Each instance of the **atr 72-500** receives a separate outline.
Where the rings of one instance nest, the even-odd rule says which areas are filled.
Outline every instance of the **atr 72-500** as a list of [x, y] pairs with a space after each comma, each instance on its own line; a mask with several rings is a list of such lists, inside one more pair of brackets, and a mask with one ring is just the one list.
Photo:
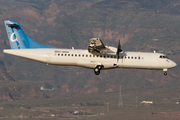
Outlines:
[[176, 63], [171, 60], [165, 55], [161, 53], [155, 53], [157, 52], [152, 53], [144, 52], [130, 52], [121, 50], [121, 48], [120, 41], [117, 48], [108, 46], [104, 46], [100, 38], [94, 38], [90, 39], [90, 42], [88, 46], [87, 50], [77, 49], [71, 48], [73, 49], [64, 49], [56, 48], [44, 45], [37, 43], [34, 41], [24, 33], [21, 27], [18, 23], [14, 21], [6, 20], [4, 22], [11, 48], [12, 49], [4, 49], [4, 53], [5, 53], [25, 58], [37, 61], [48, 64], [58, 65], [71, 66], [78, 66], [86, 68], [94, 69], [94, 74], [99, 75], [101, 70], [117, 68], [143, 69], [149, 69], [162, 70], [164, 71], [164, 75], [167, 75], [167, 70], [176, 66]]

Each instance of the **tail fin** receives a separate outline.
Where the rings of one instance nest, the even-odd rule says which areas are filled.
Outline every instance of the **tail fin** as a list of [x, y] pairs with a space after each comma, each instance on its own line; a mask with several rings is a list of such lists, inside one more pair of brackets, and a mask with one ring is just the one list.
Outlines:
[[54, 48], [49, 46], [48, 46], [37, 43], [34, 41], [29, 37], [25, 34], [21, 28], [21, 27], [17, 22], [13, 21], [5, 20], [7, 21], [4, 21], [5, 26], [9, 40], [11, 48], [12, 49], [24, 49], [39, 48]]

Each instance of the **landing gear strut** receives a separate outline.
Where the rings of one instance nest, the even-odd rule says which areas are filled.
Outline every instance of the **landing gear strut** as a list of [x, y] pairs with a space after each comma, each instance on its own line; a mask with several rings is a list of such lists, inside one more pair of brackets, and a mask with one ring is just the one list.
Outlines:
[[100, 70], [105, 66], [101, 65], [97, 65], [95, 69], [94, 67], [94, 72], [97, 76], [98, 75], [100, 74]]

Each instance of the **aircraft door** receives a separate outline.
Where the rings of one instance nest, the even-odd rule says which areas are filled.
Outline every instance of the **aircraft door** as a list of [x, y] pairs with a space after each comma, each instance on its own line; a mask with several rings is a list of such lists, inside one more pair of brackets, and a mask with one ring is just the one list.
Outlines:
[[118, 67], [122, 67], [123, 65], [123, 56], [119, 56], [118, 60], [117, 58], [117, 63]]
[[51, 53], [47, 53], [46, 56], [46, 61], [49, 62], [51, 61]]
[[123, 67], [123, 59], [125, 56], [125, 54], [124, 53], [120, 53], [119, 56], [119, 58], [117, 58], [117, 63], [118, 67]]

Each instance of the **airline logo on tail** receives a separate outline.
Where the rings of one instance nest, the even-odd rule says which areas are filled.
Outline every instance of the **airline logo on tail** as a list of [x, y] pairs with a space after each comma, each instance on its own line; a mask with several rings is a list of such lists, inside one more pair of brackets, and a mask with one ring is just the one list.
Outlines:
[[11, 42], [13, 42], [17, 41], [18, 43], [18, 40], [15, 34], [16, 33], [12, 33], [10, 37]]
[[20, 44], [15, 34], [16, 33], [12, 33], [10, 37], [10, 41], [13, 42], [15, 42], [18, 49], [20, 49]]

